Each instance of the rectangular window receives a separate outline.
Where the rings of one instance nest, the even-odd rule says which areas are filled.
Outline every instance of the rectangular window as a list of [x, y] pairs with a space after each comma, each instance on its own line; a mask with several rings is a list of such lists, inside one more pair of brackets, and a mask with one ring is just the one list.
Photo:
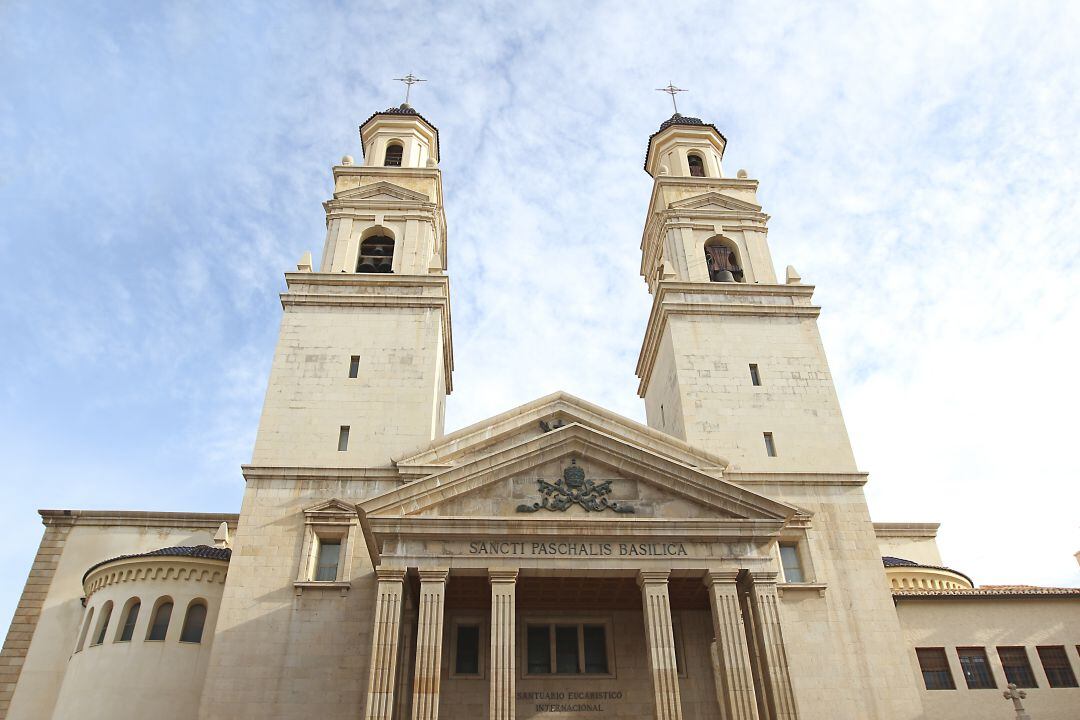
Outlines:
[[527, 630], [527, 660], [528, 674], [548, 674], [552, 673], [551, 664], [550, 634], [548, 625], [528, 625]]
[[753, 386], [761, 386], [761, 380], [758, 365], [753, 363], [749, 365], [750, 374]]
[[1078, 687], [1078, 683], [1067, 656], [1064, 646], [1039, 646], [1037, 650], [1050, 686], [1052, 688]]
[[315, 581], [337, 581], [340, 556], [341, 544], [339, 540], [319, 540], [319, 547]]
[[764, 432], [764, 441], [767, 454], [770, 457], [776, 457], [777, 453], [773, 435], [771, 432]]
[[456, 625], [454, 673], [460, 675], [480, 675], [480, 629], [478, 625], [463, 625]]
[[998, 647], [997, 651], [1008, 683], [1013, 683], [1019, 688], [1033, 688], [1037, 687], [1025, 647]]
[[348, 447], [350, 426], [340, 426], [338, 444], [338, 451], [341, 452], [347, 451]]
[[800, 583], [805, 582], [804, 576], [798, 551], [798, 546], [794, 543], [781, 543], [779, 548], [783, 571], [784, 581], [790, 583]]
[[535, 675], [560, 674], [584, 674], [605, 675], [610, 672], [609, 666], [606, 625], [585, 623], [576, 624], [528, 624], [526, 630], [526, 650], [528, 674]]
[[929, 690], [935, 690], [956, 689], [949, 667], [944, 648], [915, 648], [925, 686]]
[[996, 685], [990, 670], [988, 658], [984, 648], [957, 648], [957, 653], [968, 689], [995, 689]]
[[360, 357], [361, 356], [355, 355], [351, 357], [349, 371], [349, 378], [357, 378], [359, 369]]

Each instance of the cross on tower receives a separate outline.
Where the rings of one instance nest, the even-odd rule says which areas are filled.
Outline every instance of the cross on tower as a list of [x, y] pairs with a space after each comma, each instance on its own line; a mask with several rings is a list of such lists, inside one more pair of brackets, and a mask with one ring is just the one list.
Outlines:
[[1008, 683], [1008, 690], [1003, 693], [1004, 698], [1013, 702], [1017, 720], [1030, 720], [1030, 716], [1026, 712], [1021, 701], [1026, 697], [1026, 692], [1022, 690], [1017, 690], [1017, 685], [1013, 683]]
[[403, 78], [395, 78], [394, 80], [400, 81], [406, 84], [407, 88], [406, 92], [405, 103], [407, 106], [412, 85], [423, 82], [427, 80], [416, 77], [411, 72]]
[[658, 88], [657, 91], [664, 92], [670, 95], [673, 103], [674, 112], [678, 115], [678, 111], [675, 97], [678, 92], [686, 92], [687, 90], [675, 87], [669, 80], [669, 85], [664, 88]]

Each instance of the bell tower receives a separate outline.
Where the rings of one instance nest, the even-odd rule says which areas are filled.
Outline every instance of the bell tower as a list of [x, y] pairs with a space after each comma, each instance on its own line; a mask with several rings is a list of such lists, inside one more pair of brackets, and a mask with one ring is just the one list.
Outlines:
[[817, 326], [820, 308], [812, 304], [813, 286], [804, 285], [790, 266], [784, 284], [777, 281], [767, 240], [768, 218], [757, 201], [758, 182], [740, 170], [735, 177], [725, 176], [721, 167], [727, 140], [713, 124], [675, 113], [649, 138], [645, 167], [654, 183], [641, 243], [641, 271], [654, 300], [637, 368], [649, 426], [730, 459], [738, 469], [750, 471], [805, 472], [852, 472], [855, 463]]
[[334, 194], [325, 204], [327, 234], [317, 272], [308, 253], [286, 278], [287, 291], [280, 296], [284, 313], [254, 452], [254, 466], [355, 467], [387, 466], [394, 457], [443, 435], [445, 397], [450, 392], [453, 363], [448, 280], [446, 273], [446, 226], [439, 159], [438, 129], [406, 103], [372, 115], [360, 126], [363, 160], [359, 165], [347, 154], [333, 170]]

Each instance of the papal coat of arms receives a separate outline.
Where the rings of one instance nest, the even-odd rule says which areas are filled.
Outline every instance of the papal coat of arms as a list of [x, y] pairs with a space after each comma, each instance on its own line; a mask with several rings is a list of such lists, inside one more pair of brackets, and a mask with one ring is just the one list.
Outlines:
[[576, 465], [576, 460], [571, 459], [571, 465], [564, 469], [562, 478], [553, 483], [538, 478], [540, 500], [536, 503], [517, 505], [516, 512], [531, 513], [543, 509], [555, 511], [563, 511], [576, 504], [589, 511], [601, 511], [609, 509], [617, 513], [635, 513], [634, 507], [611, 500], [607, 497], [611, 492], [611, 480], [596, 482], [585, 478], [585, 471]]

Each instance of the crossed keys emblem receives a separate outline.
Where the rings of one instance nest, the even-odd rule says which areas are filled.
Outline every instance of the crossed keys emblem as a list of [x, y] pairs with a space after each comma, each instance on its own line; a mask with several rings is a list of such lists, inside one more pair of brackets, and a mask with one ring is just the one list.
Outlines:
[[600, 482], [586, 479], [584, 470], [576, 465], [576, 460], [572, 460], [570, 465], [564, 469], [562, 478], [553, 483], [541, 479], [537, 481], [540, 494], [540, 500], [531, 504], [517, 505], [516, 512], [531, 513], [544, 509], [555, 511], [563, 511], [576, 504], [588, 511], [601, 511], [609, 509], [617, 513], [635, 513], [634, 508], [611, 500], [607, 497], [611, 492], [611, 480]]

